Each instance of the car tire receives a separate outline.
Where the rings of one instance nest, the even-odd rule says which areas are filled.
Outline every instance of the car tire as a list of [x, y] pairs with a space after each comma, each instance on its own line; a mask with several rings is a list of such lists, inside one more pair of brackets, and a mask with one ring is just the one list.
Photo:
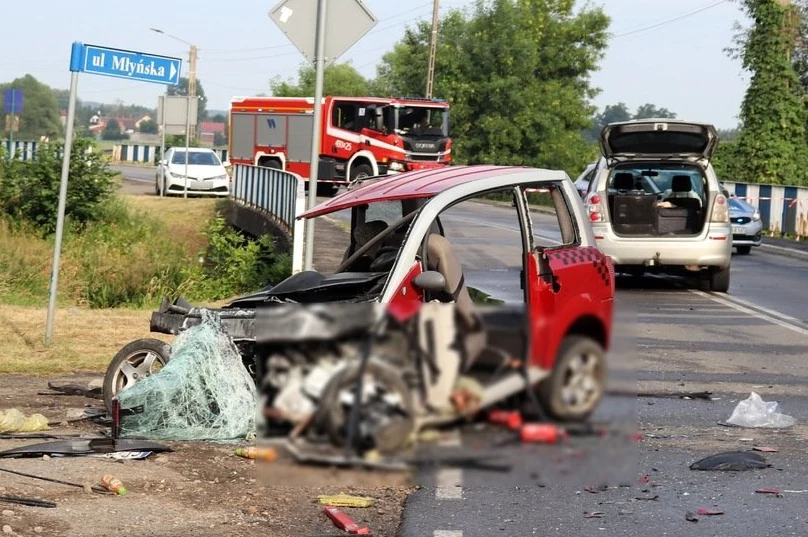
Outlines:
[[374, 173], [370, 165], [364, 164], [360, 164], [351, 168], [350, 175], [350, 181], [354, 181], [358, 179], [362, 179], [367, 177], [371, 177]]
[[[133, 380], [136, 382], [158, 371], [157, 364], [161, 368], [167, 364], [170, 358], [171, 346], [166, 342], [152, 338], [146, 338], [133, 341], [121, 348], [111, 361], [104, 376], [103, 389], [104, 400], [108, 414], [112, 413], [112, 400], [114, 396], [131, 384], [125, 373], [122, 372], [125, 362], [134, 367], [136, 371], [142, 366], [143, 370], [136, 373], [140, 377]], [[146, 359], [152, 362], [147, 364]]]
[[737, 253], [741, 255], [749, 255], [751, 252], [751, 246], [746, 245], [744, 246], [737, 246]]
[[729, 266], [722, 268], [717, 267], [710, 270], [709, 277], [709, 285], [710, 291], [724, 293], [728, 292], [730, 285], [730, 267]]
[[[606, 370], [606, 354], [602, 346], [589, 337], [574, 335], [565, 338], [562, 342], [550, 376], [541, 382], [535, 393], [544, 411], [553, 419], [568, 422], [583, 422], [594, 412], [603, 396], [605, 390]], [[585, 398], [579, 402], [572, 402], [571, 398], [581, 396]], [[581, 364], [581, 357], [587, 363]]]

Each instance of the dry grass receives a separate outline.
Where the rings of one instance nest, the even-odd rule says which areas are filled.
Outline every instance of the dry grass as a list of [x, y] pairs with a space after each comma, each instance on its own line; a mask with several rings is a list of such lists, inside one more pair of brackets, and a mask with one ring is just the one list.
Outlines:
[[40, 375], [80, 371], [104, 371], [115, 354], [126, 344], [135, 339], [146, 337], [154, 337], [170, 342], [174, 339], [170, 336], [149, 333], [150, 311], [122, 309], [96, 310], [73, 308], [57, 310], [54, 321], [54, 337], [51, 345], [44, 345], [46, 309], [5, 305], [0, 308], [0, 374], [19, 373]]
[[135, 210], [142, 211], [148, 215], [164, 223], [172, 237], [188, 251], [194, 254], [206, 246], [206, 240], [202, 233], [205, 224], [214, 214], [217, 208], [219, 200], [206, 198], [192, 198], [188, 199], [178, 198], [163, 198], [152, 196], [125, 195], [126, 203]]

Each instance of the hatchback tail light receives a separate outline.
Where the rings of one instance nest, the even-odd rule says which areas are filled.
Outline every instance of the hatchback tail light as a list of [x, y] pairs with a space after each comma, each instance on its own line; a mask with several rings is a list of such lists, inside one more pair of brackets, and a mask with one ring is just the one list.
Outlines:
[[714, 202], [711, 220], [711, 222], [718, 223], [729, 223], [729, 212], [727, 199], [724, 195], [719, 193], [716, 197]]
[[586, 200], [586, 206], [588, 213], [588, 217], [591, 223], [604, 222], [605, 220], [604, 209], [601, 196], [596, 193], [591, 193]]

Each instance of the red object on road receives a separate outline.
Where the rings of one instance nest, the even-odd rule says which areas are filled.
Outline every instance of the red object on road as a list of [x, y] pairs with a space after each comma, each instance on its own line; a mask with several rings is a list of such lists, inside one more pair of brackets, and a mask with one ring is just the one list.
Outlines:
[[513, 430], [519, 429], [523, 423], [521, 414], [517, 411], [493, 410], [488, 413], [488, 419], [490, 423], [498, 425], [504, 425]]
[[348, 516], [343, 510], [333, 506], [327, 506], [324, 510], [327, 517], [339, 528], [350, 534], [359, 535], [370, 535], [369, 527], [361, 527]]
[[772, 488], [760, 488], [755, 491], [756, 493], [767, 494], [771, 494], [781, 498], [782, 495], [782, 491], [778, 489]]
[[568, 437], [567, 432], [563, 429], [553, 424], [547, 423], [527, 423], [522, 426], [520, 432], [520, 438], [523, 443], [536, 443], [553, 444]]
[[706, 508], [701, 508], [697, 509], [696, 514], [703, 516], [708, 516], [723, 515], [725, 511], [721, 510], [718, 510]]

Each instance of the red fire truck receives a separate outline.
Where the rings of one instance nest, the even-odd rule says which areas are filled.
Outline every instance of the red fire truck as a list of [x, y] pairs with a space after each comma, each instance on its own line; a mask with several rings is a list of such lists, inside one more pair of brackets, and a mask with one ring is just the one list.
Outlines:
[[[318, 180], [335, 187], [363, 177], [445, 166], [451, 161], [451, 141], [449, 137], [449, 105], [443, 100], [412, 98], [338, 97], [324, 97]], [[229, 158], [231, 162], [279, 168], [296, 173], [305, 179], [309, 178], [314, 98], [258, 97], [235, 97], [231, 103], [229, 133]]]

